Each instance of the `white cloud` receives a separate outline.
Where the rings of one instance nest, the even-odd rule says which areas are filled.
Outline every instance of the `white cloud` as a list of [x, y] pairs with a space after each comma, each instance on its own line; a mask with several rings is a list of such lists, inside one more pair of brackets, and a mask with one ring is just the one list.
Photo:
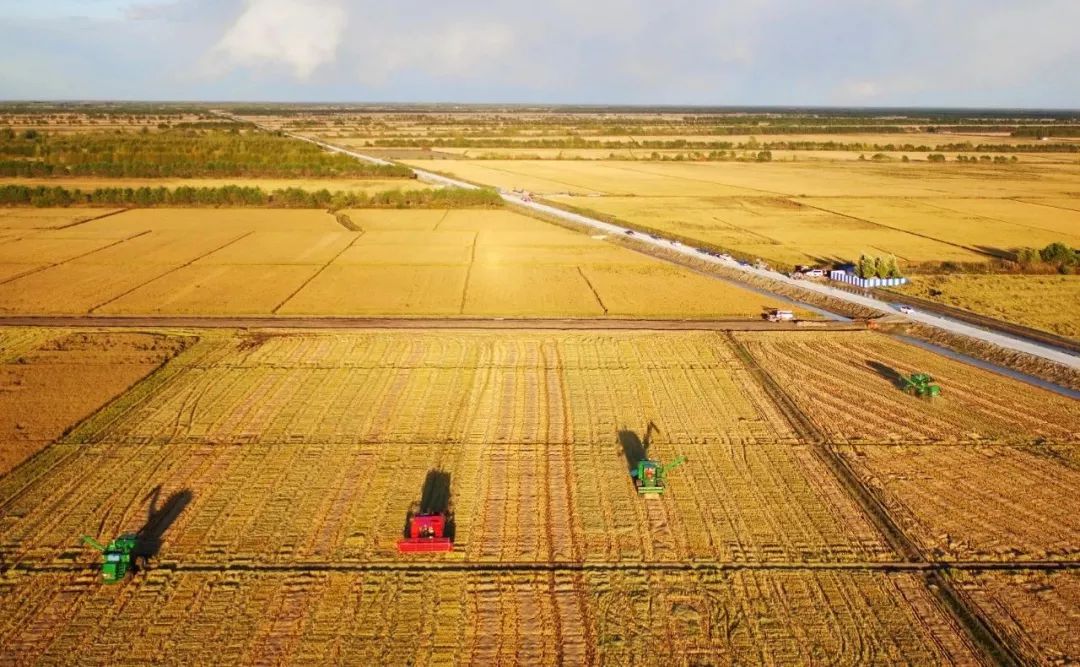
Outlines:
[[245, 10], [211, 51], [211, 68], [220, 71], [237, 65], [247, 67], [282, 65], [289, 67], [298, 79], [307, 79], [318, 67], [334, 62], [345, 29], [346, 13], [338, 0], [247, 0]]

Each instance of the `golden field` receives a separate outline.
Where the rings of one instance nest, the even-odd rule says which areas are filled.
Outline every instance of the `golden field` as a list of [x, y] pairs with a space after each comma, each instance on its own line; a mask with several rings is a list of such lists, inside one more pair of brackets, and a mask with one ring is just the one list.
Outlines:
[[[770, 666], [830, 658], [843, 664], [984, 663], [920, 573], [896, 569], [898, 555], [822, 459], [822, 447], [804, 441], [754, 369], [760, 363], [811, 421], [825, 428], [833, 414], [829, 396], [860, 393], [859, 404], [881, 403], [892, 419], [927, 425], [922, 433], [952, 438], [950, 446], [839, 445], [839, 453], [908, 535], [932, 558], [950, 561], [1072, 558], [1078, 551], [1073, 468], [1035, 448], [1006, 446], [1014, 436], [984, 399], [1013, 405], [1015, 423], [1064, 438], [1077, 419], [1071, 402], [869, 332], [738, 334], [707, 332], [209, 331], [153, 376], [0, 480], [0, 558], [17, 566], [0, 578], [0, 639], [16, 662], [200, 661], [209, 658], [239, 663], [373, 660], [625, 664], [646, 650], [666, 659], [732, 657]], [[948, 574], [963, 584], [964, 596], [1026, 656], [1069, 656], [1075, 644], [1065, 630], [1075, 586], [1065, 574], [1039, 575], [1040, 595], [999, 575], [961, 568]], [[96, 553], [77, 545], [79, 533], [113, 535], [145, 525], [149, 497], [180, 501], [148, 566], [117, 587], [97, 584]], [[432, 469], [449, 474], [456, 550], [439, 556], [402, 555], [394, 548], [406, 514]], [[630, 446], [652, 420], [657, 427], [649, 452], [663, 460], [688, 455], [661, 497], [643, 502], [627, 475]], [[941, 376], [947, 394], [935, 404], [904, 395], [875, 369], [860, 370], [866, 356], [891, 369], [916, 364]], [[789, 362], [770, 353], [795, 345], [798, 359], [820, 358], [821, 370], [788, 377]], [[35, 330], [10, 329], [0, 343], [7, 356], [38, 345]], [[851, 383], [818, 392], [819, 376], [852, 377]], [[976, 443], [958, 439], [974, 428], [986, 434]]]
[[[697, 318], [758, 318], [764, 309], [783, 306], [781, 302], [567, 229], [503, 210], [348, 210], [349, 230], [327, 212], [308, 210], [228, 209], [135, 209], [81, 222], [74, 212], [43, 209], [31, 217], [21, 209], [0, 209], [0, 228], [9, 213], [13, 219], [10, 237], [0, 239], [0, 314], [58, 314], [316, 315]], [[38, 221], [49, 228], [27, 227], [27, 221]]]
[[1072, 338], [1080, 338], [1080, 321], [1075, 314], [1080, 292], [1080, 275], [1004, 275], [956, 274], [952, 275], [919, 276], [902, 289], [904, 293], [981, 314]]

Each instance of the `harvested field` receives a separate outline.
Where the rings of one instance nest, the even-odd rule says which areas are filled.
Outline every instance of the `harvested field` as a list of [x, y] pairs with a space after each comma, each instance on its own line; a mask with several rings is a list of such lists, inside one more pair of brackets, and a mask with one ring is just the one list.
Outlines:
[[711, 332], [643, 333], [548, 333], [342, 331], [324, 335], [300, 333], [243, 339], [213, 338], [173, 364], [180, 374], [153, 401], [138, 404], [123, 422], [79, 436], [86, 441], [128, 444], [173, 442], [344, 443], [608, 443], [617, 448], [616, 432], [655, 421], [667, 443], [716, 442], [772, 444], [796, 439], [722, 336]]
[[[1080, 442], [1080, 405], [1076, 401], [945, 358], [877, 333], [824, 333], [801, 336], [744, 333], [735, 334], [762, 367], [783, 387], [809, 419], [830, 439], [839, 442], [951, 442], [955, 443], [1004, 442]], [[933, 400], [921, 399], [902, 392], [902, 376], [916, 372], [930, 372], [942, 389], [942, 396]]]
[[[882, 538], [808, 449], [773, 446], [670, 445], [657, 450], [667, 458], [686, 453], [693, 461], [664, 498], [642, 503], [633, 487], [617, 441], [597, 445], [481, 444], [447, 445], [380, 442], [367, 444], [216, 444], [208, 443], [57, 445], [0, 485], [5, 512], [0, 555], [8, 563], [92, 566], [97, 554], [78, 548], [78, 534], [137, 532], [157, 508], [181, 503], [184, 509], [155, 548], [157, 565], [226, 565], [239, 562], [263, 565], [418, 562], [396, 550], [409, 509], [418, 501], [427, 473], [438, 469], [450, 475], [456, 549], [439, 562], [478, 563], [780, 563], [873, 563], [897, 559]], [[122, 491], [109, 480], [126, 480]], [[157, 507], [149, 499], [159, 489]]]
[[0, 443], [0, 475], [4, 474], [63, 434], [68, 428], [126, 390], [175, 354], [183, 344], [182, 339], [142, 333], [77, 333], [49, 330], [25, 330], [10, 336], [5, 330], [3, 351], [0, 357]]
[[1060, 560], [1073, 561], [1080, 559], [1080, 500], [1075, 492], [1080, 484], [1080, 468], [1047, 445], [1028, 449], [997, 446], [878, 446], [870, 445], [841, 449], [846, 461], [883, 502], [891, 515], [930, 558], [945, 560], [1030, 561]]
[[993, 275], [955, 274], [918, 277], [909, 285], [904, 287], [901, 292], [947, 305], [1073, 338], [1080, 338], [1080, 320], [1076, 317], [1074, 305], [1080, 295], [1080, 275]]
[[724, 657], [734, 662], [773, 665], [837, 660], [842, 664], [974, 664], [976, 658], [913, 575], [854, 573], [655, 573], [635, 571], [603, 573], [373, 572], [369, 573], [179, 572], [158, 569], [131, 586], [100, 589], [83, 575], [41, 573], [15, 576], [3, 581], [1, 639], [17, 662], [108, 663], [123, 660], [239, 664], [317, 662], [408, 664], [453, 663], [550, 665], [570, 663], [627, 664], [646, 654], [659, 663]]
[[1021, 657], [1031, 664], [1070, 665], [1080, 663], [1080, 635], [1075, 631], [1080, 625], [1080, 576], [1075, 571], [1059, 572], [1043, 572], [1018, 570], [1010, 572], [958, 572], [952, 575], [964, 592], [991, 621], [1000, 633], [1008, 638], [1011, 644], [1018, 647]]

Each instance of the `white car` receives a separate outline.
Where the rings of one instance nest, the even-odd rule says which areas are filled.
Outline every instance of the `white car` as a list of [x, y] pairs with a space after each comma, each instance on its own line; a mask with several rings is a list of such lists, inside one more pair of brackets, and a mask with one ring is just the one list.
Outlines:
[[908, 315], [914, 314], [916, 310], [912, 307], [907, 305], [899, 305], [898, 310], [902, 313]]

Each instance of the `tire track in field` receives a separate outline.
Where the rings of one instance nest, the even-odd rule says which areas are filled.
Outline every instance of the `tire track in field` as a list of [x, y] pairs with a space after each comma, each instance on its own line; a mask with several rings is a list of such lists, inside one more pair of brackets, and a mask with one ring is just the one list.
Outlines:
[[299, 287], [291, 293], [281, 302], [271, 310], [271, 315], [276, 315], [280, 309], [297, 295], [344, 253], [352, 247], [363, 235], [363, 231], [359, 229], [360, 233], [356, 236], [341, 250], [332, 257], [321, 267], [314, 273], [301, 283]]
[[149, 234], [153, 230], [145, 230], [136, 234], [121, 239], [95, 249], [67, 258], [66, 259], [20, 273], [0, 281], [0, 285], [7, 284], [26, 276], [36, 274], [93, 254], [121, 244], [139, 237]]
[[[88, 310], [86, 314], [92, 314], [97, 310], [118, 300], [149, 284], [158, 280], [166, 276], [189, 266], [200, 260], [237, 242], [251, 235], [255, 231], [249, 231], [217, 247], [182, 264], [171, 268], [160, 274], [93, 307]], [[144, 233], [149, 233], [153, 230], [148, 230]]]
[[602, 300], [600, 294], [582, 270], [581, 266], [576, 266], [577, 270], [579, 274], [589, 288], [605, 316], [608, 316], [608, 309]]
[[133, 209], [127, 208], [122, 208], [122, 209], [80, 220], [53, 228], [56, 230], [62, 230], [85, 224], [91, 222], [120, 214]]
[[1011, 667], [1023, 664], [1018, 652], [999, 634], [985, 617], [953, 587], [950, 579], [932, 565], [914, 542], [893, 519], [880, 499], [865, 486], [841, 455], [829, 446], [826, 436], [764, 368], [760, 366], [743, 344], [730, 333], [726, 335], [736, 354], [789, 421], [798, 434], [810, 441], [814, 453], [835, 477], [842, 487], [905, 563], [927, 566], [923, 577], [929, 591], [964, 631], [973, 644], [992, 664]]
[[466, 273], [459, 310], [459, 314], [464, 314], [471, 277], [471, 272], [475, 262], [477, 244], [479, 232], [475, 233], [470, 255], [470, 261]]

